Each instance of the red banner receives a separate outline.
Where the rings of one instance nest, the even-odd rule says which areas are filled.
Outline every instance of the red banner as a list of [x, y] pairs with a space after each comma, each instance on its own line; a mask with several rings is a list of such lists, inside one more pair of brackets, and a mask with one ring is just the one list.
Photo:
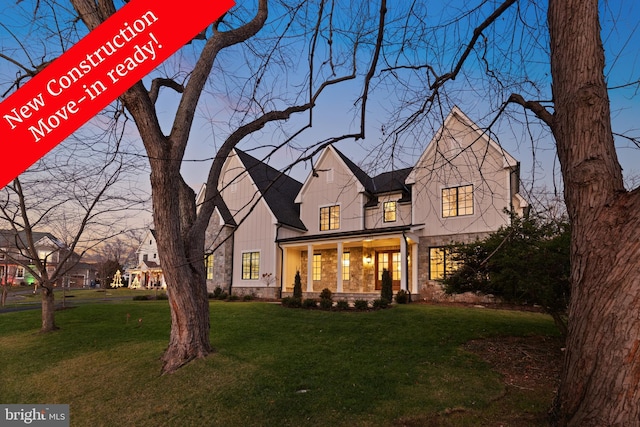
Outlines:
[[0, 105], [0, 188], [2, 188], [90, 119], [184, 45], [233, 6], [234, 0], [184, 0], [180, 2], [148, 0], [132, 0], [116, 13], [34, 77]]

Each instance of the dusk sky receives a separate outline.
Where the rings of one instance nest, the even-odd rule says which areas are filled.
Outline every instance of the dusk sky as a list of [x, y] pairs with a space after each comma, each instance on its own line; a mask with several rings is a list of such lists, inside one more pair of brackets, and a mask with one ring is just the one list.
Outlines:
[[[422, 152], [440, 124], [438, 120], [455, 104], [482, 128], [494, 120], [499, 102], [493, 89], [482, 87], [482, 81], [475, 78], [484, 72], [477, 58], [462, 67], [466, 77], [458, 79], [446, 88], [453, 94], [440, 115], [427, 116], [401, 137], [391, 163], [389, 141], [384, 141], [383, 128], [388, 129], [396, 118], [410, 115], [411, 107], [403, 111], [398, 107], [406, 96], [379, 73], [373, 87], [367, 110], [367, 137], [365, 141], [344, 140], [336, 146], [372, 174], [398, 167], [411, 166]], [[610, 91], [614, 131], [632, 137], [639, 137], [637, 84], [621, 87], [640, 79], [640, 59], [638, 55], [640, 43], [640, 5], [636, 2], [602, 1], [602, 32], [607, 59], [606, 73], [610, 87], [619, 87]], [[522, 178], [526, 184], [551, 191], [554, 187], [562, 189], [552, 139], [544, 128], [535, 125], [530, 132], [506, 118], [497, 122], [492, 130], [501, 145], [522, 163]], [[186, 152], [183, 172], [187, 181], [196, 191], [205, 179], [215, 150], [224, 140], [230, 119], [229, 102], [221, 93], [203, 93], [192, 133], [192, 139]], [[509, 56], [506, 62], [499, 59], [506, 38], [501, 32], [509, 33], [514, 14], [487, 30], [489, 46], [478, 45], [475, 54], [486, 48], [496, 64], [511, 64], [510, 76], [517, 72], [536, 79], [538, 94], [550, 99], [550, 86], [546, 34], [529, 29], [515, 31], [511, 43], [523, 47], [516, 56]], [[313, 114], [315, 125], [293, 141], [294, 147], [317, 143], [329, 137], [355, 131], [359, 125], [359, 117], [354, 102], [361, 92], [362, 82], [361, 77], [352, 83], [328, 90], [319, 100]], [[13, 2], [4, 2], [0, 8], [0, 48], [5, 55], [25, 58], [16, 39], [26, 44], [35, 64], [42, 49], [32, 41], [42, 39], [42, 33], [32, 32], [30, 9], [32, 1], [24, 1], [17, 5]], [[307, 120], [309, 114], [296, 115], [284, 125], [271, 125], [241, 142], [240, 147], [257, 157], [265, 155], [269, 150], [251, 151], [255, 147], [278, 144], [295, 129]], [[462, 49], [444, 45], [440, 40], [450, 40], [451, 32], [433, 32], [433, 53], [417, 46], [408, 57], [421, 58], [440, 67], [442, 73], [455, 63]], [[631, 141], [618, 136], [618, 152], [626, 180], [631, 180], [640, 175], [639, 150]], [[520, 13], [530, 26], [544, 24], [545, 10], [534, 2], [520, 2]], [[434, 23], [446, 23], [454, 17], [455, 8], [425, 2], [424, 11]], [[244, 71], [227, 56], [227, 63], [217, 64], [211, 79], [223, 82]], [[161, 117], [166, 116], [165, 125], [169, 128], [177, 97], [165, 90], [158, 109]], [[269, 161], [274, 167], [282, 168], [301, 153], [293, 147], [280, 152]], [[16, 67], [3, 58], [0, 62], [0, 84], [4, 92], [16, 72]], [[188, 47], [167, 62], [167, 67], [190, 59]], [[273, 84], [279, 89], [286, 83], [294, 85], [304, 82], [304, 77], [291, 74], [284, 81]], [[473, 29], [461, 23], [455, 31], [466, 43]], [[303, 181], [309, 172], [309, 165], [295, 167], [293, 174], [296, 179]], [[389, 22], [393, 21], [399, 14], [393, 2], [389, 7]], [[271, 15], [273, 26], [280, 25], [277, 7]], [[398, 40], [396, 33], [386, 35], [389, 45]], [[359, 73], [369, 65], [363, 54]], [[517, 71], [516, 57], [524, 58], [521, 69]], [[510, 107], [522, 121], [521, 108]], [[139, 185], [148, 186], [146, 176], [141, 176]], [[136, 130], [132, 127], [129, 133], [132, 140], [136, 140]], [[439, 49], [444, 53], [442, 57], [430, 57]], [[486, 11], [495, 8], [496, 2], [489, 2]], [[141, 157], [133, 162], [142, 165], [146, 160]], [[530, 122], [538, 121], [529, 113]], [[537, 40], [532, 34], [541, 34]], [[385, 68], [382, 62], [377, 70]]]

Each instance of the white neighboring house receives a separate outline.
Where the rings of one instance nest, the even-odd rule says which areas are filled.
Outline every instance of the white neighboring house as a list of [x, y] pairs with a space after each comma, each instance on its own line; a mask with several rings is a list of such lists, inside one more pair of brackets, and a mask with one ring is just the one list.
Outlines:
[[[387, 172], [371, 177], [332, 145], [321, 152], [304, 184], [300, 183], [236, 148], [224, 164], [219, 187], [221, 195], [208, 228], [207, 274], [209, 291], [218, 286], [236, 294], [251, 293], [265, 297], [292, 292], [295, 273], [300, 272], [305, 296], [316, 296], [323, 288], [329, 288], [337, 298], [373, 298], [379, 295], [383, 269], [391, 272], [394, 290], [404, 289], [427, 300], [442, 298], [440, 280], [455, 268], [446, 249], [447, 245], [458, 242], [469, 242], [487, 235], [509, 222], [508, 208], [522, 215], [529, 205], [519, 194], [519, 163], [458, 109], [454, 108], [431, 141], [414, 167]], [[200, 190], [197, 203], [201, 203], [204, 192]]]
[[166, 289], [166, 285], [160, 264], [155, 233], [155, 229], [149, 229], [145, 235], [137, 250], [138, 262], [136, 266], [128, 270], [130, 279], [129, 288], [136, 289], [140, 289], [159, 288]]

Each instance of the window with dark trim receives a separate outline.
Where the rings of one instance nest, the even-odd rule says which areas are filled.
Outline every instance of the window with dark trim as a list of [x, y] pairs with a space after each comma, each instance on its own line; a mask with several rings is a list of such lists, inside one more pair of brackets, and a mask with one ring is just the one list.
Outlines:
[[447, 188], [442, 189], [442, 214], [443, 218], [469, 215], [473, 215], [473, 186], [470, 185]]
[[344, 252], [342, 256], [342, 279], [347, 281], [350, 280], [350, 252]]
[[207, 254], [205, 258], [206, 275], [206, 279], [210, 280], [215, 278], [214, 277], [214, 254]]
[[313, 254], [312, 276], [313, 281], [317, 281], [321, 280], [322, 264], [322, 258], [321, 254]]
[[320, 230], [322, 231], [340, 229], [340, 205], [333, 205], [335, 206], [320, 207]]
[[383, 203], [383, 222], [387, 223], [388, 222], [395, 222], [397, 219], [397, 202], [393, 201], [388, 201]]
[[259, 280], [260, 262], [260, 252], [243, 252], [242, 255], [242, 280]]
[[429, 250], [429, 276], [430, 280], [442, 280], [459, 268], [459, 261], [456, 261], [454, 255], [450, 249], [443, 247], [431, 247]]

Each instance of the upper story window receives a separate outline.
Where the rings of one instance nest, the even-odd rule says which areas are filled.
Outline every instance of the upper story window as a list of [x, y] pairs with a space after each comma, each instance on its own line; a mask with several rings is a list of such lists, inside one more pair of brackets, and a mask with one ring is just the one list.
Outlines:
[[25, 277], [24, 276], [25, 271], [24, 267], [19, 266], [16, 268], [16, 272], [15, 277], [20, 279]]
[[397, 219], [397, 202], [393, 201], [383, 202], [383, 222], [387, 223], [388, 222], [395, 222]]
[[320, 207], [320, 231], [340, 229], [340, 205], [333, 205], [335, 206]]
[[259, 280], [260, 264], [260, 252], [255, 252], [246, 252], [242, 253], [242, 280]]
[[467, 185], [465, 186], [454, 187], [442, 189], [442, 217], [451, 217], [469, 215], [473, 214], [473, 185]]

